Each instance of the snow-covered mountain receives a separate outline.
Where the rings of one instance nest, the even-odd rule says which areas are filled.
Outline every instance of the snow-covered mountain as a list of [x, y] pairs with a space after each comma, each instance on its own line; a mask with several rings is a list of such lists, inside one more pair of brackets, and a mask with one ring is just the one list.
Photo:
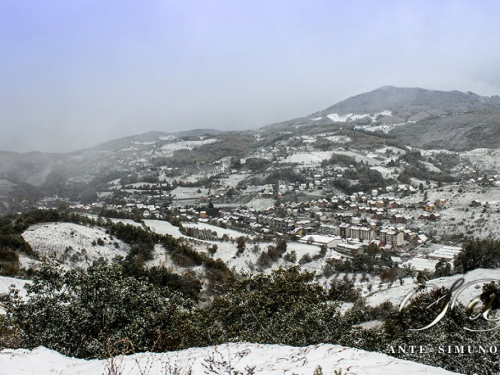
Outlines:
[[401, 117], [406, 118], [406, 114], [414, 114], [435, 111], [442, 111], [461, 112], [485, 108], [499, 107], [500, 103], [499, 97], [486, 97], [475, 94], [471, 92], [430, 90], [421, 88], [407, 88], [388, 86], [384, 86], [375, 90], [354, 96], [337, 103], [318, 113], [323, 114], [338, 113], [342, 114], [353, 113], [368, 113], [381, 112], [385, 110], [396, 111]]
[[428, 148], [444, 148], [450, 150], [469, 150], [482, 147], [497, 148], [500, 137], [499, 129], [500, 117], [500, 97], [496, 96], [488, 97], [475, 94], [471, 92], [429, 90], [421, 88], [406, 88], [385, 86], [377, 89], [348, 98], [325, 109], [304, 117], [273, 124], [265, 128], [283, 131], [305, 126], [321, 125], [330, 127], [341, 126], [354, 126], [364, 130], [388, 133], [404, 143], [415, 147]]

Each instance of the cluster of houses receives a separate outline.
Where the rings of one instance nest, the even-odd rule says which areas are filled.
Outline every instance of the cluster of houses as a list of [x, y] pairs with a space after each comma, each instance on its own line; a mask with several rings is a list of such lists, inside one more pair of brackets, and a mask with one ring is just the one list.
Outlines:
[[[87, 204], [67, 202], [73, 209], [89, 213], [96, 213], [104, 209], [112, 210], [148, 219], [154, 218], [161, 219], [174, 216], [181, 221], [199, 221], [236, 229], [244, 233], [294, 236], [301, 242], [328, 248], [347, 255], [364, 253], [371, 243], [388, 250], [397, 250], [404, 254], [413, 249], [428, 242], [428, 234], [413, 231], [407, 227], [415, 228], [441, 219], [441, 210], [445, 208], [447, 200], [441, 199], [430, 201], [425, 198], [417, 203], [407, 203], [400, 197], [418, 193], [419, 189], [407, 184], [398, 184], [382, 188], [356, 192], [348, 195], [338, 195], [338, 190], [330, 189], [331, 182], [343, 177], [343, 169], [335, 166], [327, 168], [302, 168], [301, 182], [280, 181], [275, 184], [262, 184], [245, 190], [223, 185], [223, 177], [216, 179], [199, 194], [187, 199], [177, 195], [178, 190], [162, 190], [161, 182], [149, 183], [147, 190], [134, 187], [128, 190], [120, 182], [109, 188], [109, 194], [99, 195], [100, 200]], [[169, 173], [179, 173], [167, 167], [151, 168], [145, 165], [143, 151], [135, 150], [117, 156], [124, 166], [134, 167], [139, 179], [151, 176], [160, 181]], [[414, 257], [406, 262], [417, 270], [432, 269], [441, 258], [451, 262], [461, 248], [443, 247], [426, 256]], [[272, 207], [247, 209], [244, 204], [233, 204], [228, 198], [230, 190], [243, 203], [245, 195], [272, 199], [275, 203]], [[208, 167], [215, 173], [243, 173], [231, 170], [229, 157]], [[39, 207], [55, 207], [62, 199], [55, 197], [39, 201]], [[269, 159], [269, 154], [275, 154], [282, 145], [277, 144], [275, 148], [255, 156]], [[489, 202], [471, 201], [470, 207], [489, 207]], [[497, 178], [479, 179], [478, 183], [495, 183]], [[87, 180], [75, 180], [74, 183], [83, 183]]]
[[[261, 233], [274, 233], [278, 235], [294, 235], [301, 239], [313, 236], [322, 236], [326, 238], [342, 239], [341, 243], [335, 240], [336, 247], [359, 251], [374, 242], [379, 246], [391, 249], [415, 246], [427, 242], [427, 235], [420, 233], [416, 233], [406, 228], [407, 222], [417, 218], [424, 220], [439, 220], [439, 211], [446, 203], [446, 199], [433, 202], [421, 202], [417, 205], [403, 203], [398, 197], [379, 196], [379, 191], [375, 189], [369, 194], [358, 192], [347, 196], [317, 197], [310, 195], [303, 195], [304, 201], [278, 199], [278, 203], [266, 209], [220, 208], [211, 211], [207, 209], [217, 199], [200, 194], [196, 205], [189, 199], [189, 204], [183, 205], [177, 202], [177, 207], [173, 207], [172, 202], [155, 199], [154, 204], [148, 195], [126, 200], [120, 204], [107, 203], [101, 201], [88, 204], [74, 203], [69, 207], [84, 212], [98, 212], [104, 209], [133, 214], [143, 218], [161, 218], [175, 216], [182, 221], [203, 221], [215, 224], [242, 229], [246, 232]], [[44, 208], [61, 200], [57, 197], [44, 199], [40, 204]], [[419, 209], [420, 215], [411, 217], [403, 214], [408, 209]], [[314, 178], [321, 182], [319, 174]], [[267, 192], [275, 193], [269, 189], [262, 189]]]

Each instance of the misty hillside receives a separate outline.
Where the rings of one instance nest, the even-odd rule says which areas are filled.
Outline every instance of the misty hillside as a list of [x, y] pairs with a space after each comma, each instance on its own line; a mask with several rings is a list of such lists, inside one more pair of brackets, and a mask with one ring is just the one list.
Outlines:
[[[499, 96], [485, 97], [470, 92], [425, 90], [420, 88], [399, 88], [387, 86], [349, 98], [309, 117], [327, 116], [331, 119], [335, 119], [331, 114], [338, 114], [338, 119], [342, 119], [342, 115], [359, 114], [348, 118], [352, 122], [361, 126], [366, 130], [383, 131], [395, 137], [403, 143], [411, 146], [429, 149], [445, 149], [458, 151], [471, 150], [477, 148], [497, 148], [500, 143], [500, 100]], [[363, 117], [363, 114], [370, 114], [371, 118]]]
[[500, 143], [500, 97], [496, 96], [488, 97], [475, 94], [471, 92], [426, 90], [421, 88], [401, 88], [385, 86], [375, 90], [357, 95], [330, 106], [326, 109], [307, 116], [269, 125], [264, 129], [276, 131], [288, 131], [305, 126], [319, 126], [328, 127], [332, 130], [351, 128], [372, 132], [386, 133], [407, 145], [429, 149], [445, 149], [458, 151], [471, 150], [475, 148], [497, 148]]
[[[352, 141], [351, 145], [363, 149], [367, 143], [386, 144], [390, 138], [400, 147], [406, 145], [427, 149], [443, 149], [463, 151], [479, 148], [497, 148], [500, 143], [500, 96], [488, 97], [456, 91], [447, 92], [417, 88], [401, 88], [386, 86], [349, 98], [308, 116], [269, 125], [253, 132], [223, 132], [211, 129], [197, 129], [172, 133], [157, 131], [152, 131], [108, 141], [87, 149], [61, 154], [0, 152], [0, 180], [6, 181], [1, 185], [0, 191], [7, 192], [12, 190], [12, 183], [17, 185], [16, 191], [24, 190], [31, 195], [30, 189], [34, 186], [40, 187], [43, 194], [61, 194], [71, 189], [81, 195], [88, 189], [90, 182], [92, 186], [128, 175], [136, 163], [149, 163], [174, 167], [190, 165], [207, 168], [208, 163], [212, 163], [227, 157], [242, 157], [262, 147], [272, 147], [284, 137], [301, 136], [309, 134], [342, 134]], [[361, 144], [356, 140], [363, 137]]]
[[191, 130], [181, 131], [172, 133], [157, 131], [151, 131], [144, 133], [125, 137], [100, 143], [99, 145], [89, 148], [92, 149], [96, 149], [107, 150], [118, 149], [123, 147], [127, 147], [132, 143], [138, 144], [146, 142], [158, 142], [164, 140], [188, 137], [197, 137], [207, 135], [217, 135], [223, 133], [223, 131], [212, 129], [195, 129]]
[[394, 136], [404, 144], [427, 149], [444, 149], [456, 151], [466, 151], [481, 148], [498, 148], [500, 144], [500, 110], [495, 108], [479, 110], [478, 109], [466, 112], [457, 113], [449, 116], [437, 116], [426, 118], [420, 121], [403, 125], [390, 130], [389, 135]]
[[420, 88], [401, 88], [390, 86], [386, 86], [348, 98], [325, 109], [314, 113], [302, 118], [293, 119], [270, 125], [266, 127], [278, 130], [293, 126], [332, 124], [344, 124], [379, 125], [384, 124], [388, 125], [418, 122], [428, 118], [439, 116], [450, 116], [458, 113], [492, 111], [496, 113], [500, 110], [500, 97], [496, 96], [488, 97], [478, 95], [471, 92], [429, 90]]
[[[178, 149], [189, 148], [194, 146], [180, 144], [179, 140], [193, 138], [215, 136], [225, 132], [212, 129], [195, 129], [170, 133], [153, 131], [121, 138], [104, 142], [92, 147], [67, 153], [56, 153], [36, 152], [20, 153], [0, 150], [0, 194], [8, 192], [15, 196], [24, 196], [23, 192], [31, 195], [63, 193], [67, 188], [75, 189], [79, 185], [83, 186], [93, 179], [101, 171], [109, 172], [118, 170], [127, 175], [127, 169], [123, 167], [124, 163], [136, 158], [135, 154], [143, 152], [152, 152], [155, 148], [159, 148], [159, 155], [150, 155], [149, 158], [163, 156], [161, 152], [161, 146], [176, 143]], [[31, 191], [32, 187], [36, 187], [37, 191]], [[68, 178], [73, 179], [68, 185]]]
[[463, 112], [472, 110], [496, 108], [500, 110], [500, 98], [496, 97], [484, 97], [470, 92], [466, 93], [458, 91], [446, 91], [428, 90], [420, 88], [399, 88], [391, 86], [385, 86], [366, 93], [360, 94], [337, 103], [326, 109], [311, 116], [327, 115], [331, 113], [344, 114], [354, 113], [355, 114], [367, 114], [379, 112], [386, 110], [391, 111], [393, 115], [406, 119], [423, 112], [430, 113], [444, 113]]

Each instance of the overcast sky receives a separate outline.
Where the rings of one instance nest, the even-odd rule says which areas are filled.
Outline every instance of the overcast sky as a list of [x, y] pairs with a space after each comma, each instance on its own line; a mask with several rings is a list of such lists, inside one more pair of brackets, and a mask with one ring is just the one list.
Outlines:
[[500, 21], [500, 1], [404, 1], [226, 0], [173, 1], [169, 0], [0, 0], [0, 150], [23, 151], [68, 151], [91, 146], [103, 141], [153, 130], [166, 132], [199, 128], [230, 130], [250, 129], [316, 112], [348, 97], [386, 85], [447, 90], [471, 91], [483, 95], [500, 95]]

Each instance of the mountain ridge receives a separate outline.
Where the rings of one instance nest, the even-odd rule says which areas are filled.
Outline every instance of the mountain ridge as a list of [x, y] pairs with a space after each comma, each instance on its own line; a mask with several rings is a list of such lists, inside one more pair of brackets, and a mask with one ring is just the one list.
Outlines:
[[385, 133], [412, 147], [429, 148], [438, 148], [459, 151], [470, 150], [474, 148], [497, 148], [500, 143], [500, 96], [482, 96], [471, 92], [430, 90], [421, 88], [412, 88], [384, 86], [371, 91], [350, 97], [324, 109], [306, 116], [268, 125], [264, 129], [271, 131], [287, 131], [301, 127], [319, 125], [336, 130], [343, 128], [350, 128], [373, 132]]
[[424, 89], [417, 87], [411, 88], [405, 87], [383, 86], [374, 90], [356, 95], [341, 101], [316, 114], [332, 113], [333, 112], [342, 114], [353, 113], [364, 113], [377, 112], [385, 110], [397, 111], [408, 110], [413, 111], [434, 109], [449, 110], [453, 109], [458, 110], [474, 109], [481, 104], [492, 104], [500, 106], [500, 101], [497, 96], [488, 97], [479, 95], [471, 92], [463, 92], [456, 90], [448, 91]]
[[123, 137], [116, 139], [105, 141], [85, 149], [72, 151], [71, 153], [77, 153], [85, 150], [100, 149], [111, 149], [117, 147], [122, 147], [127, 144], [133, 142], [154, 142], [162, 140], [162, 137], [182, 138], [183, 137], [197, 137], [205, 135], [217, 135], [225, 132], [224, 131], [213, 129], [194, 129], [175, 132], [149, 131], [142, 133]]
[[[108, 161], [107, 153], [116, 151], [133, 154], [145, 153], [147, 158], [164, 158], [176, 155], [176, 165], [192, 163], [201, 158], [206, 162], [209, 158], [240, 155], [244, 157], [244, 149], [266, 146], [274, 146], [281, 138], [309, 134], [344, 134], [348, 138], [361, 132], [396, 141], [403, 147], [408, 146], [426, 149], [445, 149], [453, 151], [464, 151], [480, 148], [500, 148], [500, 96], [481, 96], [470, 92], [429, 90], [420, 88], [400, 88], [392, 86], [384, 86], [377, 89], [348, 98], [313, 114], [269, 125], [249, 131], [227, 132], [211, 129], [198, 129], [175, 132], [151, 131], [107, 141], [92, 147], [67, 153], [50, 153], [32, 152], [26, 153], [0, 152], [0, 179], [7, 180], [15, 184], [24, 183], [37, 186], [53, 180], [55, 183], [64, 176], [86, 175], [103, 164], [116, 163], [118, 171], [124, 168], [122, 155], [115, 155]], [[194, 156], [191, 150], [202, 145], [200, 152], [205, 152], [204, 156]], [[210, 146], [210, 139], [192, 141], [189, 137], [197, 138], [206, 135], [213, 139]], [[133, 164], [139, 159], [134, 156]]]
[[[335, 125], [344, 126], [365, 126], [368, 131], [383, 131], [412, 146], [425, 148], [432, 147], [450, 148], [454, 150], [464, 150], [468, 149], [466, 136], [477, 126], [484, 130], [481, 135], [488, 138], [473, 140], [474, 147], [494, 147], [500, 143], [500, 133], [496, 136], [497, 130], [500, 126], [500, 95], [482, 96], [471, 92], [432, 90], [415, 87], [398, 87], [386, 85], [371, 91], [352, 96], [323, 109], [305, 116], [266, 125], [254, 130], [289, 131], [298, 127], [319, 125], [330, 126], [335, 130]], [[194, 129], [176, 132], [150, 131], [101, 142], [93, 146], [64, 153], [42, 153], [55, 155], [72, 154], [93, 150], [107, 150], [121, 148], [133, 142], [148, 142], [159, 141], [163, 137], [195, 137], [205, 135], [218, 135], [226, 132], [215, 129]], [[454, 118], [449, 118], [458, 115], [459, 126], [455, 129], [452, 125]], [[459, 136], [452, 144], [445, 139], [450, 137]], [[388, 129], [380, 129], [376, 126], [388, 126]], [[36, 151], [25, 153], [16, 153], [25, 155]], [[392, 128], [397, 125], [397, 129]]]

